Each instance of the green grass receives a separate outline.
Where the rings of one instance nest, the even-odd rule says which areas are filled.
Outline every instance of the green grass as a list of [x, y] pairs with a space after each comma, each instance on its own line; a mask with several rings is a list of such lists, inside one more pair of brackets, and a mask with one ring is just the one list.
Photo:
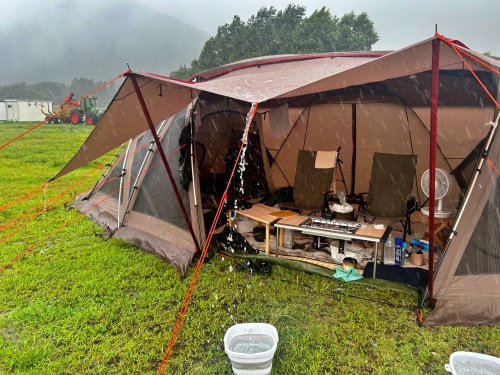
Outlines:
[[[101, 170], [93, 170], [98, 161], [51, 184], [44, 190], [0, 213], [0, 226], [14, 219], [16, 224], [0, 232], [0, 267], [32, 247], [31, 251], [0, 272], [0, 374], [153, 374], [157, 371], [193, 272], [192, 267], [184, 280], [170, 265], [119, 240], [104, 240], [93, 233], [101, 230], [77, 211], [64, 208], [73, 201], [74, 195], [91, 187]], [[337, 280], [275, 266], [271, 277], [250, 276], [235, 271], [238, 259], [214, 256], [203, 267], [189, 308], [167, 368], [166, 374], [231, 374], [231, 367], [223, 347], [223, 335], [232, 324], [243, 322], [266, 322], [277, 326], [280, 338], [273, 364], [273, 374], [445, 374], [444, 365], [452, 352], [460, 350], [482, 352], [500, 357], [500, 327], [419, 327], [414, 321], [412, 309], [416, 303], [416, 295], [344, 283]], [[92, 128], [83, 126], [59, 125], [44, 125], [0, 151], [0, 207], [39, 186], [57, 173], [85, 140]], [[0, 123], [0, 146], [34, 124]], [[48, 207], [30, 221], [21, 215], [36, 206]], [[68, 194], [56, 199], [58, 194], [67, 190]], [[76, 182], [82, 183], [69, 189]]]

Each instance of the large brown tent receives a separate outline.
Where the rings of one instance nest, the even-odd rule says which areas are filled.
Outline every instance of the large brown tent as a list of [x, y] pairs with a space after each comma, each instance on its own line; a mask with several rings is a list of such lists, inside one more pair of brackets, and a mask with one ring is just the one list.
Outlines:
[[[203, 72], [187, 82], [148, 73], [130, 72], [101, 120], [82, 147], [56, 178], [72, 171], [133, 138], [128, 157], [113, 171], [115, 190], [103, 182], [94, 190], [101, 196], [78, 202], [82, 210], [112, 231], [165, 259], [184, 273], [197, 247], [203, 247], [205, 236], [202, 213], [210, 207], [228, 178], [227, 164], [243, 133], [246, 115], [253, 103], [258, 103], [248, 147], [252, 170], [243, 179], [248, 190], [257, 183], [265, 192], [273, 192], [276, 188], [293, 184], [298, 153], [300, 149], [332, 151], [341, 148], [342, 167], [348, 193], [367, 192], [373, 154], [379, 152], [417, 155], [417, 168], [413, 192], [422, 203], [426, 198], [420, 190], [420, 178], [426, 169], [437, 167], [461, 177], [443, 203], [457, 215], [452, 234], [441, 257], [432, 294], [437, 301], [436, 308], [427, 320], [429, 324], [497, 324], [500, 318], [500, 297], [495, 292], [500, 285], [499, 232], [495, 223], [499, 222], [498, 189], [499, 143], [492, 120], [497, 112], [500, 63], [494, 59], [474, 52], [458, 42], [435, 37], [394, 52], [334, 53], [302, 56], [292, 55], [251, 59]], [[140, 136], [154, 124], [165, 155], [144, 152], [142, 146], [151, 142], [152, 152], [158, 147], [150, 132]], [[167, 178], [163, 167], [147, 168], [166, 158], [171, 179]], [[148, 183], [134, 182], [142, 179], [140, 169], [153, 174]], [[114, 196], [115, 203], [98, 204], [106, 196]], [[183, 177], [188, 163], [192, 172]], [[479, 161], [482, 173], [474, 172]], [[434, 216], [431, 197], [431, 221]], [[120, 175], [130, 177], [127, 183]], [[473, 296], [475, 304], [467, 303]], [[257, 188], [252, 194], [260, 195]]]

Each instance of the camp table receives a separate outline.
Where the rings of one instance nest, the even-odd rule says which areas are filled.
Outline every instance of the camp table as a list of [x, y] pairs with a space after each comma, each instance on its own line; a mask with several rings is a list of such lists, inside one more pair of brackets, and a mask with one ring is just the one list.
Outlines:
[[280, 217], [276, 215], [271, 215], [274, 213], [280, 212], [280, 210], [272, 207], [261, 204], [254, 204], [251, 208], [242, 210], [235, 210], [235, 213], [255, 220], [258, 222], [265, 224], [266, 228], [265, 233], [265, 251], [266, 255], [269, 255], [269, 249], [270, 225], [280, 219]]
[[[294, 216], [281, 219], [281, 220], [273, 225], [277, 230], [286, 229], [297, 230], [307, 235], [337, 239], [340, 241], [345, 241], [360, 240], [374, 242], [375, 244], [374, 262], [373, 273], [373, 278], [376, 278], [376, 262], [378, 254], [378, 244], [385, 241], [388, 237], [393, 227], [385, 226], [379, 229], [372, 224], [361, 224], [359, 228], [353, 233], [347, 233], [319, 227], [304, 226], [304, 223], [312, 217], [304, 216]], [[276, 252], [278, 248], [278, 236], [276, 236]]]

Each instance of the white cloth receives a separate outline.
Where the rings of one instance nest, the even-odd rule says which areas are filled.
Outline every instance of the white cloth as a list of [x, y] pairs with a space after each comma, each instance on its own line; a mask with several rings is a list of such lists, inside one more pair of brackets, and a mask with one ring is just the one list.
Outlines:
[[329, 207], [331, 211], [341, 213], [348, 213], [353, 211], [353, 207], [349, 204], [347, 203], [345, 203], [341, 205], [339, 204], [330, 205]]

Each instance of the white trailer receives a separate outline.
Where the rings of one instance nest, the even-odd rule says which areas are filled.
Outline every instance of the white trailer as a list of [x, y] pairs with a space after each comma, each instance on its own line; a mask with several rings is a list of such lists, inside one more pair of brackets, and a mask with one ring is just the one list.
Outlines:
[[6, 105], [5, 101], [0, 101], [0, 123], [1, 121], [5, 121], [7, 120]]
[[46, 113], [51, 111], [53, 103], [52, 101], [35, 100], [12, 100], [5, 100], [6, 116], [6, 121], [13, 121], [17, 122], [26, 121], [45, 121], [45, 116], [44, 112]]

